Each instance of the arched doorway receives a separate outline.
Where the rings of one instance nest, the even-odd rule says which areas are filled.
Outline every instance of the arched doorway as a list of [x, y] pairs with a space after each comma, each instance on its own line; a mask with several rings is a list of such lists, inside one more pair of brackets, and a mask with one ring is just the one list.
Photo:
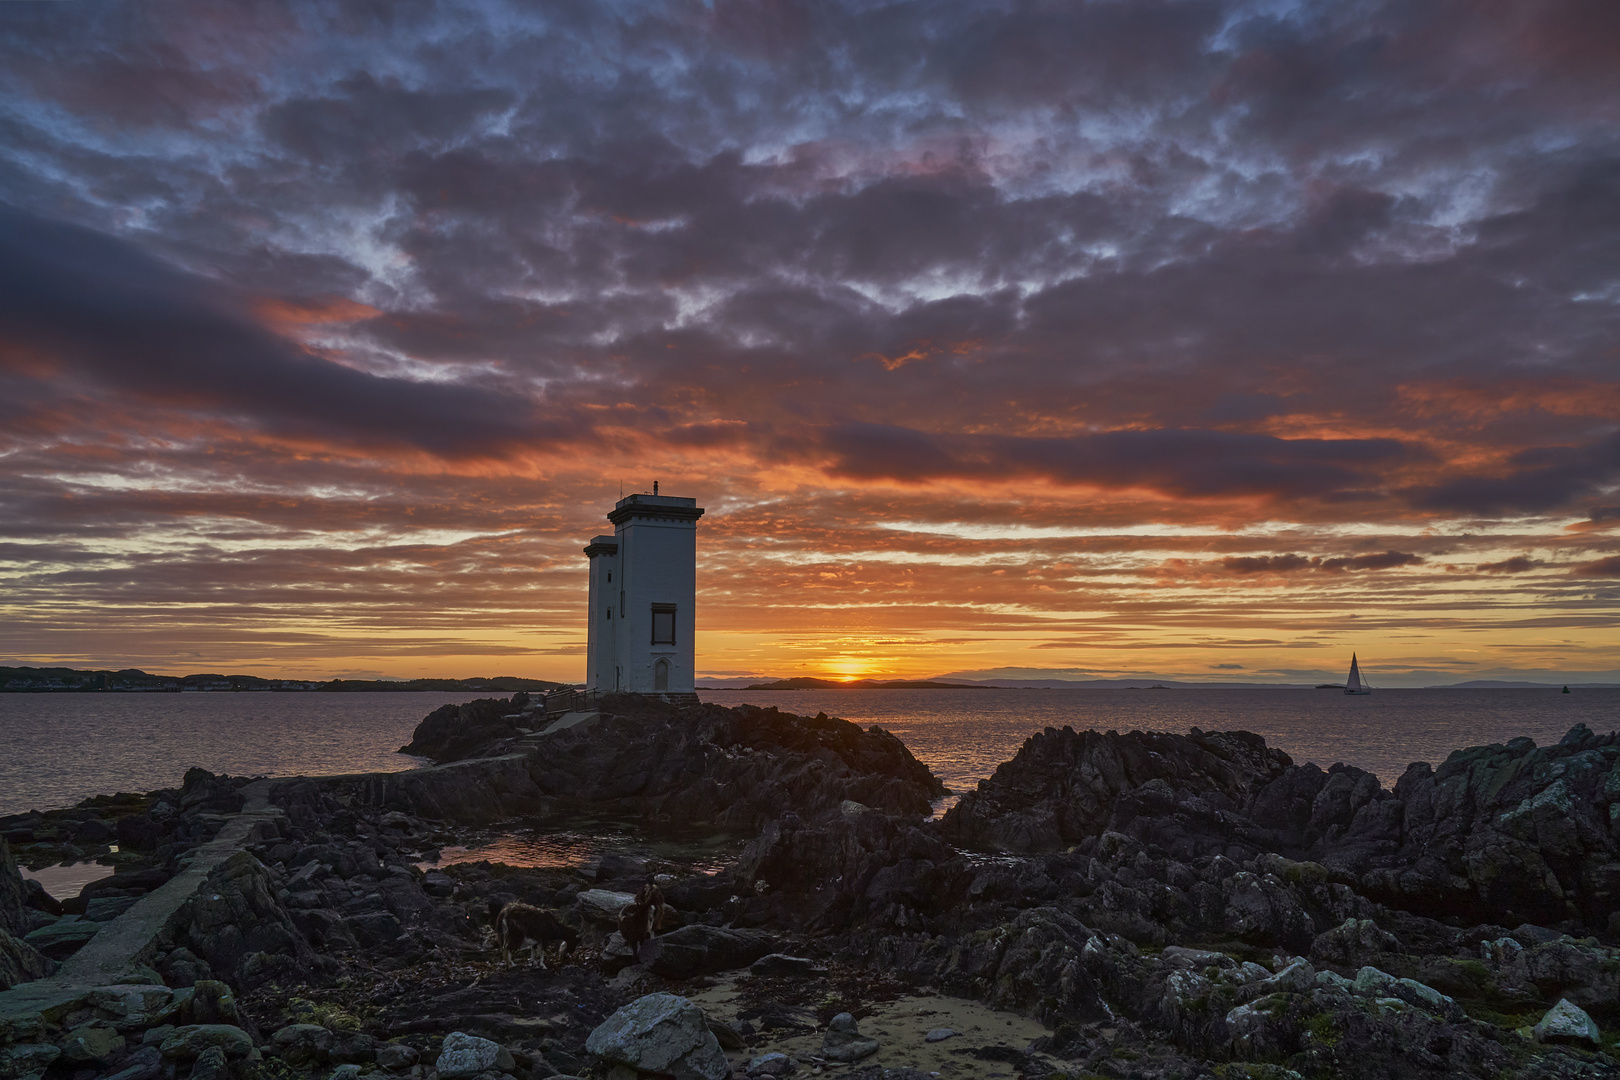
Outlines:
[[660, 658], [655, 664], [654, 673], [655, 691], [667, 691], [669, 687], [669, 677], [670, 665], [667, 659]]

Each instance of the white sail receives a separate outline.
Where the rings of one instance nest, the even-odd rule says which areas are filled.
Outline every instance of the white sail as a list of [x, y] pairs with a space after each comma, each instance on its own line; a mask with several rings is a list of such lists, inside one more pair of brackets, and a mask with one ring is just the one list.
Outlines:
[[1352, 653], [1352, 660], [1344, 691], [1347, 694], [1359, 695], [1370, 694], [1373, 689], [1368, 685], [1364, 685], [1361, 678], [1356, 654]]

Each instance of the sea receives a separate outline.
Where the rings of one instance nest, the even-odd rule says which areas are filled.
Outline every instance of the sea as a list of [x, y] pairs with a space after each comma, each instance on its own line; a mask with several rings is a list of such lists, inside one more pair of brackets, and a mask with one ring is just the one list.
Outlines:
[[[895, 733], [955, 794], [969, 789], [1014, 755], [1028, 736], [1047, 727], [1127, 731], [1250, 730], [1302, 762], [1350, 764], [1375, 773], [1387, 788], [1412, 761], [1440, 764], [1452, 750], [1528, 736], [1541, 744], [1555, 742], [1579, 722], [1601, 732], [1620, 729], [1620, 689], [1391, 689], [1356, 698], [1335, 690], [1218, 688], [1090, 689], [869, 689], [789, 691], [703, 690], [702, 699], [728, 705], [748, 703], [809, 715], [822, 712]], [[0, 814], [67, 807], [91, 795], [177, 786], [188, 767], [247, 776], [327, 775], [414, 768], [424, 761], [397, 752], [425, 716], [446, 702], [465, 701], [476, 695], [437, 693], [203, 693], [170, 694], [110, 693], [0, 694]]]
[[[1620, 729], [1620, 689], [1390, 689], [1355, 698], [1336, 690], [1211, 688], [1089, 689], [870, 689], [781, 691], [703, 690], [702, 699], [726, 705], [752, 704], [807, 715], [823, 712], [896, 734], [953, 792], [936, 806], [937, 815], [1013, 755], [1030, 735], [1048, 727], [1128, 731], [1249, 730], [1301, 763], [1345, 763], [1371, 771], [1389, 788], [1411, 762], [1441, 763], [1454, 750], [1527, 736], [1541, 744], [1554, 743], [1578, 723], [1600, 732]], [[413, 769], [425, 760], [398, 753], [422, 718], [445, 703], [468, 700], [473, 695], [436, 693], [218, 693], [167, 694], [106, 693], [0, 694], [0, 815], [70, 806], [89, 796], [176, 786], [192, 765], [231, 775], [308, 776]], [[572, 866], [612, 849], [660, 855], [653, 843], [622, 822], [562, 833], [520, 826], [441, 853], [445, 863], [489, 858], [517, 865]], [[61, 898], [111, 869], [83, 863], [25, 870]], [[700, 856], [699, 864], [728, 857], [720, 850]]]

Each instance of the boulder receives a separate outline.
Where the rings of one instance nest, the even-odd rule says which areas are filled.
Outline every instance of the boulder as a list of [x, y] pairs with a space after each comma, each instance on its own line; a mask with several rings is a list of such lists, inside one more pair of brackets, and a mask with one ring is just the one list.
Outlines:
[[606, 1063], [624, 1065], [640, 1071], [666, 1074], [678, 1080], [724, 1080], [730, 1073], [729, 1065], [700, 1008], [686, 999], [666, 992], [647, 995], [618, 1010], [589, 1034], [585, 1049]]
[[1381, 929], [1370, 919], [1359, 919], [1351, 917], [1339, 925], [1316, 936], [1310, 947], [1310, 958], [1317, 962], [1349, 965], [1360, 964], [1379, 956], [1399, 951], [1399, 943], [1394, 937]]
[[86, 1003], [105, 1014], [119, 1030], [140, 1030], [153, 1026], [170, 1008], [175, 996], [174, 991], [166, 986], [153, 984], [98, 986], [87, 993]]
[[752, 1058], [747, 1064], [746, 1075], [750, 1077], [781, 1077], [791, 1075], [797, 1071], [797, 1063], [789, 1056], [780, 1052], [772, 1052]]
[[66, 915], [52, 923], [27, 933], [23, 941], [44, 956], [56, 960], [66, 959], [98, 933], [103, 924], [85, 919], [79, 915]]
[[402, 1043], [391, 1043], [378, 1048], [375, 1057], [378, 1066], [390, 1072], [398, 1072], [406, 1070], [417, 1063], [420, 1053], [412, 1046]]
[[124, 1062], [120, 1070], [103, 1078], [103, 1080], [155, 1080], [162, 1075], [163, 1067], [163, 1060], [158, 1046], [143, 1046], [130, 1055]]
[[1184, 968], [1199, 970], [1209, 967], [1228, 968], [1234, 966], [1235, 962], [1231, 957], [1218, 951], [1202, 950], [1172, 945], [1168, 945], [1161, 951], [1161, 958], [1166, 962]]
[[449, 1078], [473, 1077], [485, 1072], [512, 1072], [516, 1067], [514, 1059], [505, 1048], [491, 1040], [457, 1031], [445, 1036], [435, 1067], [440, 1077]]
[[654, 938], [643, 947], [641, 955], [647, 971], [668, 979], [684, 979], [747, 966], [775, 950], [777, 941], [774, 936], [763, 931], [693, 924]]
[[369, 1062], [375, 1057], [376, 1039], [362, 1032], [333, 1031], [323, 1026], [309, 1023], [296, 1023], [279, 1028], [272, 1036], [272, 1041], [284, 1061], [296, 1067], [335, 1062]]
[[73, 1065], [104, 1065], [123, 1052], [125, 1045], [124, 1037], [112, 1025], [102, 1021], [91, 1021], [72, 1028], [61, 1045], [63, 1061]]
[[1254, 985], [1255, 991], [1261, 995], [1276, 993], [1308, 993], [1316, 987], [1316, 970], [1310, 963], [1302, 958], [1297, 958], [1269, 977], [1259, 979]]
[[8, 989], [15, 985], [48, 976], [55, 968], [55, 963], [32, 946], [0, 928], [0, 990]]
[[274, 1032], [271, 1040], [283, 1061], [294, 1068], [330, 1060], [335, 1037], [331, 1031], [320, 1025], [305, 1023], [295, 1023], [283, 1027]]
[[220, 980], [198, 980], [194, 985], [186, 1006], [186, 1020], [193, 1024], [239, 1024], [240, 1020], [234, 993], [228, 985]]
[[808, 958], [796, 957], [781, 953], [770, 953], [753, 962], [750, 968], [750, 974], [756, 977], [772, 977], [806, 975], [813, 973], [816, 969], [816, 963]]
[[833, 1017], [828, 1026], [821, 1050], [822, 1056], [832, 1061], [843, 1063], [852, 1063], [876, 1053], [880, 1045], [877, 1040], [860, 1034], [854, 1016], [847, 1011]]
[[635, 894], [604, 889], [590, 889], [579, 893], [575, 900], [576, 908], [582, 917], [605, 927], [617, 927], [619, 916], [624, 907], [634, 902]]
[[57, 1046], [47, 1043], [22, 1043], [0, 1049], [0, 1080], [9, 1080], [13, 1078], [40, 1074], [53, 1064], [62, 1053]]
[[1538, 1042], [1547, 1043], [1561, 1042], [1602, 1047], [1602, 1036], [1599, 1027], [1584, 1010], [1565, 999], [1561, 999], [1534, 1027], [1534, 1036]]
[[253, 1048], [253, 1039], [244, 1029], [233, 1025], [207, 1024], [181, 1026], [162, 1042], [160, 1049], [165, 1058], [179, 1060], [193, 1060], [210, 1047], [220, 1047], [228, 1057], [235, 1059], [245, 1057]]
[[230, 1080], [230, 1070], [225, 1051], [219, 1046], [210, 1046], [203, 1050], [197, 1057], [192, 1067], [190, 1075], [191, 1080]]
[[84, 919], [96, 922], [109, 922], [121, 915], [135, 904], [139, 898], [132, 896], [120, 896], [116, 897], [98, 897], [87, 901]]

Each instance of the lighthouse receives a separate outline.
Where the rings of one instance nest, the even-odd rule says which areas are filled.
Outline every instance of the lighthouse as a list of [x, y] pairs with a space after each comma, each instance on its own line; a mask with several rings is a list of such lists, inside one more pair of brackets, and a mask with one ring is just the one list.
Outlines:
[[616, 532], [594, 537], [584, 550], [589, 562], [589, 595], [587, 687], [595, 691], [644, 694], [672, 701], [696, 703], [694, 662], [696, 522], [705, 513], [693, 498], [659, 495], [655, 484], [653, 494], [633, 494], [618, 501], [608, 517]]

